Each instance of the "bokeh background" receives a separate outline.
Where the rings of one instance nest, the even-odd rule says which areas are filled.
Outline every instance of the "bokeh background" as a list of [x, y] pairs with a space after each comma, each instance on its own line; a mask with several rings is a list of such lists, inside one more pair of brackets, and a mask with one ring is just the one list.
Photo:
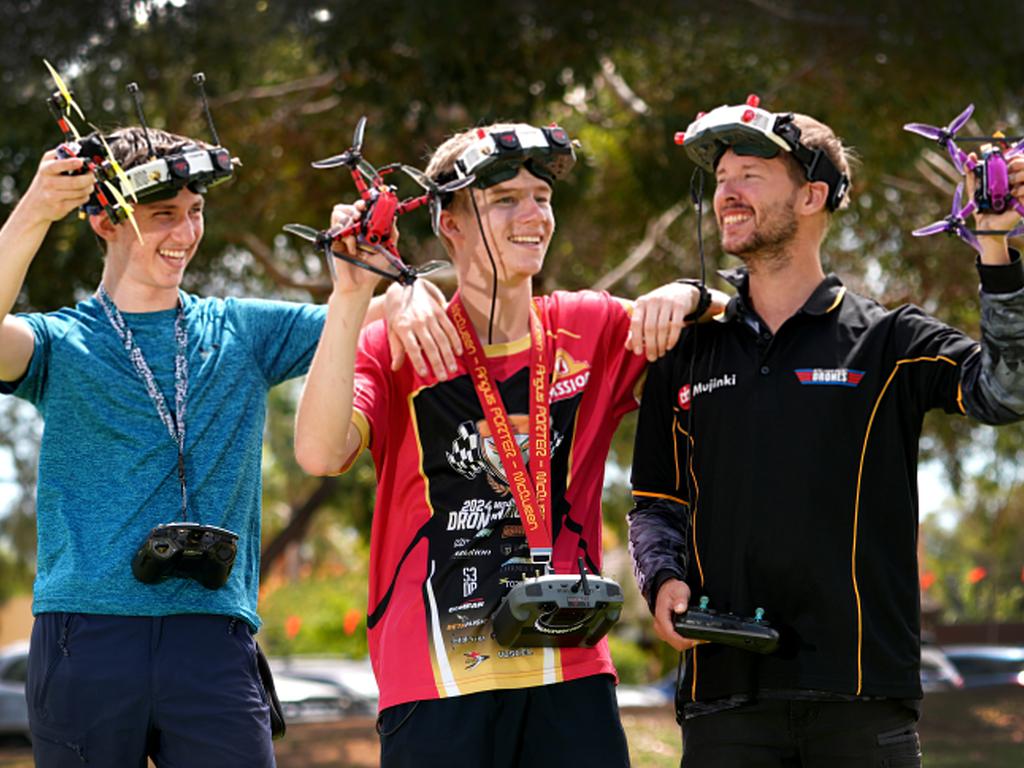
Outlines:
[[[365, 156], [376, 165], [397, 161], [422, 167], [430, 151], [455, 130], [499, 119], [561, 124], [582, 142], [579, 164], [554, 194], [558, 231], [536, 286], [539, 291], [599, 287], [630, 298], [678, 276], [698, 275], [697, 227], [703, 225], [709, 281], [722, 288], [713, 271], [735, 264], [720, 252], [710, 216], [698, 223], [689, 195], [693, 166], [672, 139], [698, 112], [757, 93], [768, 110], [806, 112], [829, 123], [858, 154], [850, 209], [837, 216], [825, 249], [827, 262], [850, 286], [890, 305], [912, 302], [973, 334], [978, 334], [977, 280], [971, 250], [953, 237], [911, 238], [910, 230], [946, 215], [958, 176], [940, 148], [901, 130], [908, 120], [944, 125], [971, 102], [977, 110], [965, 133], [1022, 133], [1024, 4], [992, 0], [971, 11], [954, 2], [744, 0], [633, 2], [516, 3], [270, 0], [2, 0], [0, 9], [0, 216], [6, 217], [31, 179], [41, 153], [61, 139], [43, 101], [53, 87], [41, 59], [58, 67], [89, 120], [104, 129], [137, 121], [126, 84], [138, 82], [151, 126], [208, 138], [191, 74], [202, 70], [221, 141], [244, 162], [235, 181], [208, 196], [206, 239], [186, 278], [186, 288], [199, 293], [323, 301], [330, 281], [317, 255], [280, 230], [289, 221], [324, 226], [333, 203], [355, 196], [346, 171], [313, 170], [308, 163], [346, 149], [359, 116], [368, 116]], [[274, 390], [264, 450], [264, 642], [274, 654], [313, 652], [365, 655], [367, 539], [374, 492], [374, 469], [366, 457], [343, 478], [309, 478], [293, 463], [291, 431], [298, 385]], [[922, 445], [922, 594], [929, 625], [1024, 622], [1024, 432], [1017, 426], [994, 431], [956, 418], [929, 416]], [[6, 397], [0, 401], [0, 600], [29, 592], [34, 566], [34, 482], [41, 423], [32, 409]], [[20, 294], [17, 310], [48, 310], [75, 301], [96, 289], [101, 259], [88, 227], [72, 216], [53, 226]], [[633, 420], [624, 422], [608, 464], [605, 512], [609, 569], [625, 583], [632, 582], [624, 547]], [[624, 681], [646, 682], [666, 675], [676, 662], [652, 636], [644, 609], [634, 602], [612, 642]], [[423, 212], [402, 218], [402, 252], [412, 263], [442, 256]]]

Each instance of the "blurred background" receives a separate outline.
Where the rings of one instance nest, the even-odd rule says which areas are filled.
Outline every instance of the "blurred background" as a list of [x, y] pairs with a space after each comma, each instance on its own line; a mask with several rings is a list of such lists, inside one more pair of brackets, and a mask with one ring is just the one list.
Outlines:
[[[768, 110], [806, 112], [828, 123], [859, 154], [850, 209], [837, 216], [825, 248], [827, 264], [853, 288], [892, 306], [909, 301], [977, 336], [977, 279], [971, 250], [953, 237], [911, 238], [909, 232], [946, 214], [958, 177], [942, 149], [902, 130], [905, 121], [945, 125], [970, 102], [977, 106], [966, 133], [1022, 133], [1024, 6], [1011, 0], [992, 0], [973, 16], [955, 2], [742, 0], [633, 2], [514, 3], [270, 0], [2, 0], [0, 15], [0, 215], [6, 217], [33, 176], [40, 154], [62, 139], [43, 102], [53, 86], [41, 59], [60, 70], [89, 121], [104, 129], [137, 122], [126, 85], [138, 82], [150, 125], [208, 139], [191, 74], [202, 70], [220, 139], [243, 163], [235, 181], [208, 196], [206, 239], [185, 280], [188, 291], [322, 301], [330, 283], [319, 257], [280, 229], [289, 221], [325, 226], [332, 204], [356, 195], [347, 171], [310, 169], [309, 163], [348, 148], [358, 117], [369, 117], [364, 152], [375, 166], [398, 161], [423, 168], [429, 152], [454, 131], [500, 119], [562, 125], [582, 142], [580, 162], [553, 197], [559, 226], [536, 290], [598, 287], [629, 298], [679, 276], [698, 276], [697, 219], [688, 195], [693, 166], [672, 139], [698, 112], [757, 93]], [[311, 722], [373, 711], [372, 680], [364, 680], [367, 541], [374, 494], [374, 468], [366, 456], [343, 478], [307, 478], [293, 462], [291, 433], [299, 383], [273, 391], [264, 449], [262, 641], [282, 671], [335, 690], [294, 694]], [[921, 446], [921, 588], [929, 641], [1021, 650], [1024, 641], [1024, 431], [1018, 426], [993, 430], [939, 414], [929, 416]], [[41, 422], [32, 408], [6, 397], [0, 401], [0, 647], [27, 636], [35, 550], [34, 487]], [[679, 740], [664, 702], [678, 660], [656, 641], [636, 594], [611, 643], [625, 691], [663, 715], [655, 727], [627, 723], [637, 765], [677, 765]], [[18, 299], [19, 311], [51, 310], [94, 291], [102, 268], [96, 244], [85, 225], [72, 216], [53, 227]], [[625, 526], [633, 420], [624, 421], [607, 466], [604, 540], [608, 572], [631, 589]], [[1024, 717], [997, 694], [1024, 677], [949, 708], [961, 718], [980, 707], [980, 733], [1006, 747], [1010, 766], [1024, 759]], [[443, 256], [425, 212], [402, 218], [402, 254], [413, 263]], [[714, 224], [707, 215], [703, 224], [710, 283], [725, 289], [713, 270], [736, 265], [718, 249]], [[967, 676], [938, 647], [938, 688], [968, 689]], [[323, 764], [374, 765], [375, 746], [367, 735], [368, 753]], [[990, 754], [981, 764], [1003, 765]]]

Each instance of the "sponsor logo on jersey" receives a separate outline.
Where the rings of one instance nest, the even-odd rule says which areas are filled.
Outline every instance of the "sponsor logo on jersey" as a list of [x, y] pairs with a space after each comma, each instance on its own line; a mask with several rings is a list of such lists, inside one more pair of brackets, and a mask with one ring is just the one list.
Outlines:
[[485, 661], [491, 656], [475, 651], [463, 653], [466, 665], [465, 668], [467, 671], [475, 668]]
[[806, 368], [804, 369], [795, 369], [794, 372], [801, 385], [824, 385], [854, 387], [858, 386], [866, 372], [844, 368]]
[[520, 524], [511, 524], [503, 526], [501, 534], [501, 538], [518, 537], [526, 536], [523, 526]]
[[725, 375], [715, 377], [703, 382], [695, 383], [692, 388], [692, 394], [690, 384], [683, 385], [678, 391], [677, 396], [677, 400], [679, 407], [683, 410], [689, 410], [693, 397], [704, 394], [708, 394], [720, 388], [732, 387], [736, 386], [737, 378], [736, 374], [723, 374]]
[[[510, 492], [503, 466], [486, 419], [476, 421], [466, 421], [461, 424], [446, 456], [449, 466], [465, 478], [471, 480], [477, 477], [481, 472], [485, 473], [489, 483], [496, 493], [509, 496]], [[525, 464], [529, 464], [530, 457], [529, 434], [529, 416], [522, 414], [510, 414], [508, 418], [509, 425], [522, 454]], [[551, 428], [550, 451], [552, 455], [562, 440], [561, 433]]]
[[462, 611], [469, 611], [483, 609], [485, 602], [484, 597], [480, 597], [465, 601], [459, 605], [450, 607], [447, 611], [451, 614], [456, 614]]
[[485, 618], [480, 618], [476, 619], [469, 619], [456, 623], [450, 623], [446, 625], [446, 631], [450, 632], [462, 630], [480, 626], [486, 623], [489, 620]]
[[556, 352], [554, 364], [554, 379], [549, 392], [549, 398], [552, 403], [572, 397], [584, 390], [590, 378], [591, 367], [588, 361], [577, 362], [566, 350], [560, 349]]
[[499, 650], [497, 654], [498, 658], [506, 659], [511, 658], [532, 656], [534, 653], [533, 649], [529, 648], [515, 648], [513, 649], [505, 649]]
[[[478, 531], [474, 539], [480, 540], [485, 538], [493, 532], [489, 527], [492, 522], [517, 517], [518, 513], [512, 500], [495, 502], [491, 500], [472, 499], [465, 502], [460, 510], [448, 512], [448, 516], [446, 530], [451, 531]], [[467, 546], [472, 540], [466, 540]]]
[[457, 647], [461, 645], [470, 644], [476, 644], [484, 642], [488, 637], [485, 635], [465, 635], [463, 636], [453, 636], [450, 640], [453, 647]]
[[452, 555], [454, 559], [466, 559], [478, 557], [486, 557], [491, 555], [492, 551], [490, 548], [462, 548], [454, 551]]

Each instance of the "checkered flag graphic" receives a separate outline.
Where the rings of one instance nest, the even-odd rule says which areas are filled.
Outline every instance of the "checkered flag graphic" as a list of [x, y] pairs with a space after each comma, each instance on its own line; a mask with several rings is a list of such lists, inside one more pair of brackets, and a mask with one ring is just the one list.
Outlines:
[[446, 452], [447, 461], [454, 470], [467, 479], [473, 480], [482, 469], [480, 457], [480, 436], [473, 421], [466, 421], [459, 426], [456, 437], [452, 444], [450, 452]]

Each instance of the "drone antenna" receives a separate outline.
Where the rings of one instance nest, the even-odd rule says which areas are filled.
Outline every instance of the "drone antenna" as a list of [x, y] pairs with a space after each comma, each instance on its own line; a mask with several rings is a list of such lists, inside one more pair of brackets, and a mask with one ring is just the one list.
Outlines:
[[148, 128], [143, 111], [139, 87], [136, 82], [130, 82], [127, 86], [128, 93], [132, 95], [134, 101], [137, 117], [142, 128], [149, 152], [150, 160], [155, 159], [156, 155], [149, 137]]
[[192, 80], [198, 87], [202, 103], [203, 111], [215, 146], [220, 146], [219, 138], [213, 121], [205, 91], [204, 84], [206, 79], [204, 72], [197, 72], [192, 75]]

